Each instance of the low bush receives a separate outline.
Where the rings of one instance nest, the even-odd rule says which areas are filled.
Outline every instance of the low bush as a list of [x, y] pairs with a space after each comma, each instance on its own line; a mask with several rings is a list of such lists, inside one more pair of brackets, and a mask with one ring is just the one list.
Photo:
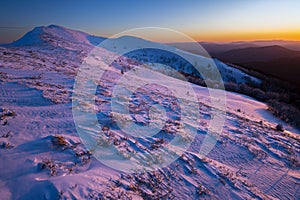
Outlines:
[[67, 146], [68, 144], [68, 143], [64, 137], [59, 135], [55, 135], [52, 140], [53, 145], [58, 146]]

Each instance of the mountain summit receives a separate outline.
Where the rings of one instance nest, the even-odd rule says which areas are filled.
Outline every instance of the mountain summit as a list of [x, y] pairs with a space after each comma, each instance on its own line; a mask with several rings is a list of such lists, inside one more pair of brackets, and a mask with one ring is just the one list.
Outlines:
[[48, 26], [44, 26], [36, 27], [32, 30], [24, 35], [23, 37], [8, 45], [9, 46], [44, 46], [46, 45], [59, 46], [64, 43], [68, 43], [86, 45], [96, 45], [98, 44], [106, 38], [98, 36], [91, 35], [87, 33], [66, 28], [61, 26], [55, 25], [50, 25]]

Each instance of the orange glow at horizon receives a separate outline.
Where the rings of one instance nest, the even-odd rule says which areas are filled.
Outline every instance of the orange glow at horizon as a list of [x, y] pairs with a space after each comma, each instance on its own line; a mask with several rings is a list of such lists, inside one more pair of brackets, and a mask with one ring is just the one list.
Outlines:
[[245, 41], [266, 40], [279, 40], [296, 41], [300, 41], [300, 30], [292, 30], [290, 31], [279, 31], [257, 32], [250, 32], [252, 31], [246, 32], [223, 32], [204, 33], [200, 34], [194, 33], [189, 33], [189, 35], [197, 41], [216, 42], [224, 42]]
[[[291, 41], [300, 42], [300, 28], [299, 30], [273, 31], [260, 31], [262, 32], [254, 31], [246, 31], [242, 32], [234, 31], [211, 31], [199, 32], [195, 31], [185, 32], [181, 32], [192, 40], [199, 42], [211, 42], [220, 43], [244, 41], [255, 41], [264, 40], [268, 41], [277, 40]], [[185, 40], [185, 37], [181, 37], [177, 35], [173, 35], [165, 34], [159, 32], [154, 34], [150, 34], [152, 37], [142, 37], [144, 39], [163, 43], [192, 42], [189, 40]]]

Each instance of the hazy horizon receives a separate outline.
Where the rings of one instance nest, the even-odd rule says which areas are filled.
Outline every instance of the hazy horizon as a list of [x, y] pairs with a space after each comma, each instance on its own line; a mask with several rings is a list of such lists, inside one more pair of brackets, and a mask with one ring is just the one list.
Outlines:
[[[295, 42], [296, 43], [300, 42], [300, 38], [299, 40], [277, 39], [258, 39], [254, 40], [233, 40], [227, 41], [207, 40], [194, 40], [197, 42], [202, 43], [200, 42], [207, 43], [225, 44], [229, 43], [250, 42], [248, 43], [255, 42], [287, 42], [291, 43]], [[112, 34], [111, 36], [107, 35], [103, 35], [95, 34], [88, 32], [84, 30], [80, 30], [67, 27], [63, 25], [57, 24], [49, 24], [45, 25], [39, 25], [28, 30], [26, 27], [26, 31], [22, 32], [18, 37], [12, 40], [0, 42], [0, 44], [8, 44], [17, 40], [21, 38], [26, 34], [31, 31], [35, 28], [38, 27], [54, 25], [61, 26], [66, 28], [84, 32], [89, 34], [92, 35], [104, 37], [112, 37]], [[186, 41], [176, 41], [178, 40], [172, 41], [165, 41], [158, 39], [159, 40], [155, 40], [155, 41], [167, 44], [176, 43], [186, 43]], [[21, 28], [15, 27], [6, 27], [9, 29], [20, 30], [25, 29], [25, 27], [19, 27]], [[4, 27], [0, 27], [0, 31], [2, 29], [4, 29]], [[144, 38], [142, 39], [146, 39], [148, 38]], [[2, 38], [0, 38], [0, 39], [4, 39]]]

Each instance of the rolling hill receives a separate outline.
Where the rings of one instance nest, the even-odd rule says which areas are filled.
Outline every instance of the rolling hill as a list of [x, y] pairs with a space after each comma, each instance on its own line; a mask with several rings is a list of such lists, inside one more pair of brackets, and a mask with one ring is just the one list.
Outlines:
[[[211, 93], [221, 91], [190, 84], [194, 94], [188, 92], [185, 87], [186, 81], [174, 78], [154, 70], [147, 70], [137, 74], [145, 66], [151, 68], [150, 64], [160, 60], [171, 65], [168, 53], [154, 50], [131, 52], [127, 55], [118, 55], [104, 48], [94, 48], [98, 40], [89, 41], [90, 35], [57, 26], [49, 26], [35, 29], [11, 45], [0, 46], [0, 187], [1, 199], [151, 199], [299, 199], [300, 168], [299, 130], [275, 117], [268, 111], [266, 104], [244, 95], [223, 91], [226, 95], [226, 109], [222, 110], [213, 103], [223, 100], [219, 98], [211, 98]], [[147, 171], [137, 171], [130, 173], [122, 171], [126, 163], [133, 163], [132, 167], [139, 164], [148, 167], [165, 161], [158, 152], [171, 146], [171, 155], [178, 158], [165, 167]], [[147, 136], [133, 135], [124, 131], [118, 121], [140, 125], [139, 132], [149, 124], [165, 118], [165, 123], [155, 134]], [[233, 75], [241, 78], [250, 76], [219, 61], [217, 66], [225, 71], [232, 70]], [[153, 42], [126, 36], [112, 41], [119, 41], [130, 40], [131, 45], [150, 44], [154, 46]], [[199, 153], [207, 138], [214, 143], [213, 149], [205, 156]], [[221, 120], [217, 125], [223, 126], [219, 137], [211, 127], [211, 122], [224, 116], [224, 124]], [[90, 86], [84, 90], [74, 96], [74, 87], [86, 84]], [[95, 81], [94, 77], [99, 77], [95, 70], [82, 71], [82, 66], [103, 72], [103, 76]], [[117, 85], [122, 85], [121, 90], [131, 94], [119, 93], [115, 99], [113, 95]], [[175, 145], [187, 140], [190, 144], [185, 150]], [[113, 100], [117, 108], [128, 106], [129, 112], [112, 108]], [[74, 114], [89, 124], [77, 124]], [[97, 88], [91, 96], [85, 95], [93, 86]], [[90, 98], [93, 100], [71, 104], [83, 98]], [[206, 59], [183, 51], [194, 59]], [[80, 105], [87, 109], [80, 112], [74, 112]], [[179, 66], [179, 58], [174, 60], [174, 69]], [[279, 124], [283, 125], [283, 132], [275, 128]], [[118, 58], [112, 63], [106, 63], [109, 58]], [[87, 57], [96, 63], [84, 63]], [[158, 112], [165, 115], [160, 118], [154, 118]], [[104, 156], [107, 160], [99, 161], [99, 156]], [[96, 115], [96, 120], [89, 118], [91, 114]], [[192, 139], [189, 130], [196, 134]], [[114, 154], [108, 154], [110, 149], [114, 149]], [[113, 165], [108, 165], [104, 162], [112, 161]], [[134, 55], [139, 58], [133, 63]], [[191, 72], [187, 65], [185, 72]], [[82, 80], [77, 78], [83, 72]], [[122, 81], [125, 76], [127, 82]], [[119, 70], [123, 68], [128, 71]]]
[[253, 47], [246, 48], [240, 49], [236, 49], [228, 51], [221, 53], [213, 53], [212, 56], [217, 58], [223, 61], [235, 64], [246, 67], [250, 69], [253, 69], [268, 75], [271, 75], [280, 79], [296, 84], [300, 87], [300, 78], [299, 80], [300, 72], [300, 52], [292, 50], [276, 45], [277, 46]]
[[[300, 43], [295, 41], [253, 41], [251, 42], [243, 42], [221, 43], [214, 43], [200, 42], [203, 48], [208, 51], [211, 56], [220, 60], [224, 62], [235, 64], [245, 68], [254, 70], [275, 77], [293, 84], [300, 87], [300, 78], [299, 80], [300, 72]], [[202, 55], [200, 50], [194, 49], [195, 45], [186, 43], [176, 43], [174, 44], [170, 44], [176, 47], [193, 53]]]
[[255, 47], [251, 47], [245, 48], [231, 50], [220, 53], [212, 53], [212, 56], [216, 57], [222, 60], [224, 60], [228, 62], [237, 63], [259, 62], [266, 62], [271, 61], [275, 59], [281, 59], [285, 58], [288, 59], [298, 57], [300, 57], [300, 52], [291, 50], [288, 49], [277, 45], [274, 46]]

